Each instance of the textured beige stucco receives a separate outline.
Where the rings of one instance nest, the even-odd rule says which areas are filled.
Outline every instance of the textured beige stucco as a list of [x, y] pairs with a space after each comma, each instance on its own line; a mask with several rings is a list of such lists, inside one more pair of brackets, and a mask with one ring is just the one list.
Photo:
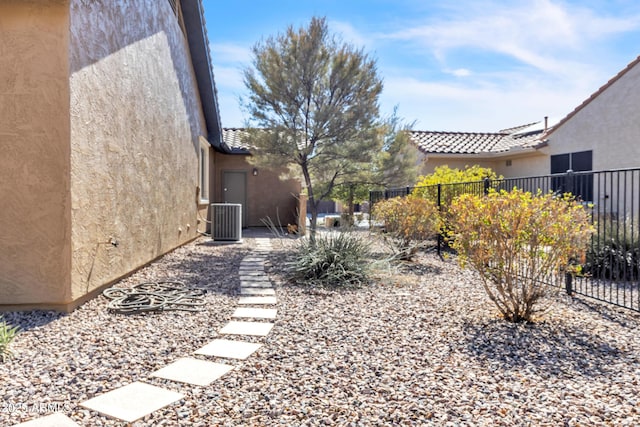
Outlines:
[[69, 127], [68, 64], [67, 58], [69, 15], [67, 1], [39, 2], [15, 1], [0, 1], [0, 197], [2, 204], [0, 211], [0, 305], [67, 301], [70, 297], [68, 285], [70, 269]]
[[71, 148], [72, 247], [71, 298], [76, 299], [140, 266], [195, 237], [197, 217], [196, 191], [198, 175], [199, 136], [206, 133], [186, 40], [167, 1], [139, 1], [111, 0], [93, 1], [71, 0], [70, 48]]
[[264, 227], [263, 219], [270, 218], [276, 223], [279, 216], [280, 225], [297, 224], [298, 219], [299, 205], [298, 197], [301, 190], [300, 181], [295, 179], [282, 179], [278, 173], [262, 168], [258, 168], [258, 175], [254, 177], [252, 173], [254, 166], [247, 162], [248, 155], [228, 155], [216, 153], [216, 167], [213, 185], [215, 202], [223, 202], [223, 177], [225, 171], [246, 172], [247, 227]]

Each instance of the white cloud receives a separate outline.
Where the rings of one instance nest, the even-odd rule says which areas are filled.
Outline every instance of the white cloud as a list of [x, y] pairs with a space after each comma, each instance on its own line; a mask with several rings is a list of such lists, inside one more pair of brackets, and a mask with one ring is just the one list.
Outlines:
[[457, 77], [467, 77], [471, 75], [472, 73], [471, 71], [465, 68], [460, 68], [448, 71], [446, 71], [453, 75]]
[[213, 63], [244, 63], [249, 64], [251, 60], [251, 49], [250, 47], [229, 43], [211, 43], [210, 45]]
[[343, 41], [353, 45], [359, 48], [370, 44], [372, 39], [363, 35], [356, 30], [350, 23], [342, 21], [331, 20], [328, 23], [330, 31], [331, 32], [340, 36]]
[[565, 68], [566, 52], [582, 52], [590, 47], [590, 43], [605, 36], [638, 28], [640, 21], [637, 16], [613, 18], [599, 16], [595, 11], [549, 0], [536, 0], [532, 2], [517, 2], [507, 5], [503, 2], [488, 1], [456, 3], [454, 17], [447, 19], [439, 16], [437, 21], [411, 27], [397, 32], [388, 36], [394, 39], [405, 40], [427, 49], [428, 52], [445, 63], [449, 54], [457, 49], [468, 48], [505, 55], [527, 65], [545, 72], [562, 72]]
[[542, 120], [544, 116], [555, 117], [564, 117], [588, 96], [591, 92], [580, 85], [567, 87], [561, 92], [550, 82], [540, 82], [535, 80], [515, 82], [508, 88], [470, 83], [465, 79], [456, 81], [464, 83], [434, 82], [426, 82], [414, 78], [397, 77], [385, 79], [385, 91], [381, 98], [383, 105], [399, 105], [401, 115], [409, 121], [417, 120], [415, 128], [421, 130], [483, 132], [493, 132], [506, 128]]
[[224, 87], [226, 89], [237, 90], [244, 89], [242, 69], [238, 67], [214, 66], [214, 70], [216, 85], [220, 88]]

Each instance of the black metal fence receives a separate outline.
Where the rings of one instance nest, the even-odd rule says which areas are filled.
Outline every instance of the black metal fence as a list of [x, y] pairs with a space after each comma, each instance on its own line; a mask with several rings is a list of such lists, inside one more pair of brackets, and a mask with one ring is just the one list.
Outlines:
[[[576, 293], [640, 312], [640, 168], [616, 170], [580, 172], [539, 176], [449, 184], [440, 184], [423, 187], [408, 187], [369, 192], [372, 212], [377, 201], [416, 193], [432, 200], [441, 210], [455, 197], [461, 194], [470, 193], [479, 195], [488, 193], [491, 189], [509, 191], [515, 187], [534, 193], [570, 193], [579, 198], [590, 211], [595, 232], [592, 238], [583, 267], [583, 274], [575, 277], [567, 276], [564, 285], [569, 293]], [[442, 246], [442, 239], [438, 238], [438, 251]]]

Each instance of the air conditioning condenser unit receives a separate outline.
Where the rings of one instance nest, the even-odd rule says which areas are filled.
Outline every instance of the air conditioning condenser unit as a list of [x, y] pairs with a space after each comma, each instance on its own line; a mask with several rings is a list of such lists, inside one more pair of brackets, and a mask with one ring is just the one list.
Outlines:
[[240, 241], [242, 237], [242, 204], [220, 203], [211, 204], [212, 220], [212, 238], [216, 241]]

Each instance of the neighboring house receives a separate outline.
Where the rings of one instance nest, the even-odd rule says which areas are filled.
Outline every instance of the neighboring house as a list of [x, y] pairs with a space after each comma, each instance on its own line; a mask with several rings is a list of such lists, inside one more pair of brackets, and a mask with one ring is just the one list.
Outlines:
[[230, 148], [230, 152], [225, 154], [221, 152], [215, 154], [216, 171], [214, 179], [217, 183], [213, 191], [215, 200], [220, 202], [239, 203], [243, 204], [243, 227], [264, 227], [269, 219], [276, 225], [285, 227], [289, 224], [304, 226], [304, 221], [298, 224], [298, 218], [304, 219], [306, 212], [306, 197], [301, 201], [301, 182], [297, 179], [287, 178], [284, 170], [272, 170], [252, 165], [249, 161], [251, 154], [246, 130], [237, 128], [224, 128], [223, 133], [223, 142]]
[[215, 151], [229, 151], [223, 143], [201, 0], [165, 0], [143, 1], [109, 0], [44, 0], [0, 2], [0, 187], [0, 309], [39, 307], [70, 310], [104, 287], [167, 252], [197, 237], [204, 229], [210, 201], [214, 198], [212, 171], [215, 164]]
[[540, 139], [544, 132], [547, 125], [545, 117], [544, 121], [503, 130], [493, 133], [453, 132], [410, 131], [410, 140], [419, 149], [419, 157], [422, 165], [420, 174], [431, 174], [439, 166], [446, 165], [452, 168], [458, 168], [462, 169], [466, 166], [477, 165], [490, 168], [498, 174], [506, 177], [525, 176], [535, 173], [546, 160], [544, 154], [540, 152], [540, 148], [544, 146]]

